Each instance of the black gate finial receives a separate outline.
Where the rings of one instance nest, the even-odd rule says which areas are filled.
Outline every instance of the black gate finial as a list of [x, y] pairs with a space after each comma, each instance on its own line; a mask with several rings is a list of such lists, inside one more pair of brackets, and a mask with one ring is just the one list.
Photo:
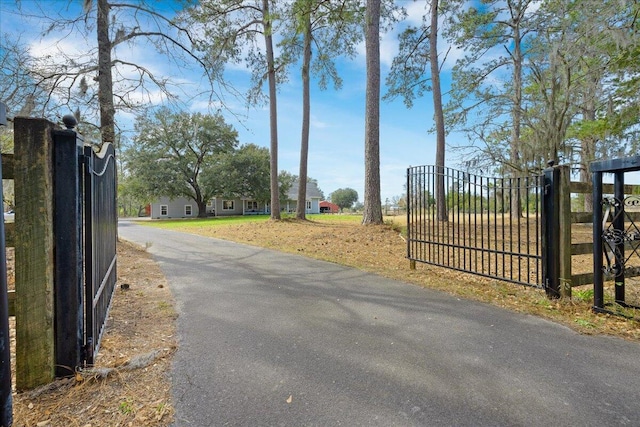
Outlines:
[[62, 120], [66, 128], [70, 130], [74, 129], [77, 126], [78, 122], [74, 115], [70, 114], [66, 114], [68, 115], [63, 116]]

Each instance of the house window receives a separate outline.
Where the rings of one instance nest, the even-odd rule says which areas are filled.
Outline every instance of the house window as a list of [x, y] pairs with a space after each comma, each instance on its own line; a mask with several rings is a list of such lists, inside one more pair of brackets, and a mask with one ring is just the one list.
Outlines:
[[167, 216], [168, 214], [168, 205], [160, 205], [160, 215], [163, 216]]
[[257, 201], [247, 201], [247, 210], [257, 211], [258, 209], [258, 205]]
[[208, 200], [207, 204], [207, 208], [213, 208], [214, 206], [214, 199], [209, 199], [211, 200]]
[[312, 202], [310, 201], [306, 201], [306, 208], [307, 210], [311, 210], [312, 208]]
[[192, 216], [192, 205], [185, 205], [185, 216]]
[[223, 210], [234, 210], [235, 208], [234, 201], [232, 200], [223, 200], [222, 205]]

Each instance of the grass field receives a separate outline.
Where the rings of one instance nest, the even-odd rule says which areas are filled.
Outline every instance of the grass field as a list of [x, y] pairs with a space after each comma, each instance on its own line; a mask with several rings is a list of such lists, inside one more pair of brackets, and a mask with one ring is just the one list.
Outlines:
[[[248, 215], [244, 216], [222, 216], [205, 218], [153, 220], [153, 227], [169, 229], [176, 227], [188, 226], [192, 226], [196, 227], [205, 225], [212, 226], [217, 226], [234, 225], [248, 223], [258, 223], [270, 220], [270, 215]], [[363, 216], [355, 214], [334, 215], [320, 214], [309, 214], [305, 217], [310, 221], [319, 221], [331, 223], [359, 223]], [[296, 218], [294, 214], [283, 214], [281, 219], [287, 220]]]

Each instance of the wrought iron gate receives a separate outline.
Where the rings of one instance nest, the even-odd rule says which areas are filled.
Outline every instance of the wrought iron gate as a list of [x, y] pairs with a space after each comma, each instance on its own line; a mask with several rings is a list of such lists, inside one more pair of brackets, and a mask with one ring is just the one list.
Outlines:
[[54, 225], [56, 237], [56, 308], [56, 354], [59, 375], [69, 374], [68, 370], [83, 364], [92, 364], [99, 347], [116, 283], [116, 253], [117, 223], [115, 150], [111, 144], [106, 144], [99, 153], [91, 147], [84, 146], [82, 138], [72, 129], [75, 124], [73, 117], [65, 117], [65, 123], [69, 129], [55, 132], [54, 199], [56, 203]]
[[[605, 307], [614, 303], [624, 307], [640, 308], [640, 195], [634, 195], [625, 185], [625, 173], [640, 171], [640, 156], [625, 158], [594, 162], [589, 166], [592, 173], [594, 208], [593, 216], [594, 290], [594, 310], [599, 311], [607, 311]], [[614, 194], [603, 195], [603, 176], [606, 172], [614, 175]]]
[[85, 344], [87, 363], [92, 364], [98, 350], [116, 283], [116, 244], [117, 234], [116, 175], [115, 154], [114, 147], [110, 144], [106, 144], [98, 154], [90, 147], [84, 147], [84, 182], [85, 230], [85, 289], [86, 299], [85, 308], [86, 340]]
[[[437, 168], [433, 166], [408, 167], [407, 176], [407, 213], [408, 237], [407, 241], [408, 257], [412, 262], [423, 262], [534, 287], [543, 287], [541, 198], [543, 194], [541, 176], [488, 178], [449, 168]], [[438, 212], [438, 192], [443, 192], [442, 198], [445, 202], [445, 212]]]

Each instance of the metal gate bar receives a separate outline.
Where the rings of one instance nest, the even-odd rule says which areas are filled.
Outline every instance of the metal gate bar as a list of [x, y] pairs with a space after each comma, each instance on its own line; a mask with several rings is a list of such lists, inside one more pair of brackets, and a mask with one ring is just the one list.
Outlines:
[[[440, 168], [440, 173], [435, 166], [416, 166], [407, 169], [407, 184], [408, 210], [407, 214], [408, 232], [407, 246], [408, 258], [413, 261], [436, 265], [529, 286], [542, 287], [542, 249], [540, 244], [541, 230], [541, 196], [542, 180], [540, 176], [490, 178], [449, 168]], [[438, 209], [436, 198], [438, 182], [444, 182], [444, 195], [447, 211], [446, 220], [439, 220], [437, 215]], [[517, 201], [520, 211], [514, 214], [510, 210], [513, 199]]]
[[[640, 205], [640, 195], [625, 195], [625, 173], [640, 171], [640, 156], [630, 157], [593, 162], [589, 165], [592, 175], [594, 206], [593, 219], [594, 311], [609, 312], [604, 307], [612, 303], [623, 307], [640, 308], [640, 303], [630, 304], [627, 300], [627, 278], [640, 276], [640, 219], [637, 212], [632, 212], [626, 207], [636, 207]], [[603, 176], [606, 172], [614, 175], [614, 193], [612, 197], [603, 195]], [[614, 284], [613, 301], [605, 301], [605, 278]], [[625, 253], [629, 248], [629, 255]]]
[[61, 377], [73, 375], [76, 367], [82, 365], [82, 348], [84, 344], [83, 281], [83, 265], [82, 242], [83, 230], [82, 207], [83, 202], [80, 160], [85, 140], [71, 128], [75, 125], [75, 119], [68, 122], [68, 129], [53, 131], [54, 145], [54, 213], [55, 259], [55, 313], [56, 331], [55, 335], [56, 361], [56, 376]]
[[[7, 280], [7, 271], [5, 239], [4, 217], [0, 222], [0, 426], [11, 426], [13, 421], [12, 404], [12, 390], [11, 369], [10, 344], [9, 322], [8, 315], [9, 311], [8, 307]], [[6, 126], [6, 107], [4, 103], [0, 102], [0, 126]], [[3, 190], [3, 184], [0, 180], [0, 195], [4, 195]], [[2, 176], [2, 163], [0, 158], [0, 179]]]
[[85, 215], [85, 286], [86, 303], [85, 308], [85, 358], [87, 364], [93, 364], [100, 345], [101, 338], [103, 333], [116, 283], [116, 243], [117, 235], [116, 176], [115, 153], [112, 144], [106, 144], [98, 154], [90, 147], [85, 147], [84, 157]]

